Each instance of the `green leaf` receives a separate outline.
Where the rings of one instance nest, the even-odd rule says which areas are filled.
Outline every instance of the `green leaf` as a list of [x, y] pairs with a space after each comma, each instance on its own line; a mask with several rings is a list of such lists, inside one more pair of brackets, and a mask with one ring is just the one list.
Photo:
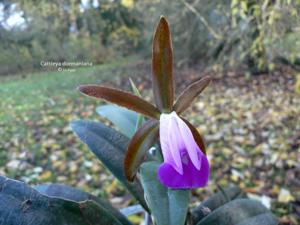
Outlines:
[[160, 111], [154, 106], [148, 102], [139, 97], [128, 92], [122, 91], [117, 89], [96, 85], [83, 85], [78, 87], [78, 90], [82, 93], [88, 96], [99, 98], [126, 108], [142, 114], [151, 118], [159, 118], [160, 114]]
[[239, 187], [234, 186], [234, 187], [225, 188], [224, 191], [226, 193], [226, 197], [221, 191], [215, 194], [211, 197], [204, 201], [198, 206], [192, 210], [192, 219], [194, 225], [208, 214], [208, 212], [213, 211], [228, 202], [227, 197], [228, 197], [230, 201], [239, 198], [246, 198], [246, 196]]
[[171, 112], [173, 107], [174, 96], [173, 79], [173, 74], [172, 70], [173, 64], [173, 53], [170, 33], [169, 26], [165, 18], [161, 17], [156, 30], [153, 41], [153, 55], [152, 59], [153, 87], [154, 97], [157, 107], [162, 111], [167, 112]]
[[66, 185], [60, 184], [41, 184], [43, 185], [38, 185], [33, 188], [43, 195], [46, 195], [52, 197], [61, 198], [74, 201], [76, 202], [80, 202], [88, 200], [92, 200], [100, 205], [113, 215], [116, 218], [124, 225], [132, 225], [132, 223], [128, 221], [126, 217], [116, 209], [107, 201], [105, 200], [75, 188]]
[[[138, 89], [132, 80], [131, 78], [130, 80], [131, 86], [134, 93], [136, 95], [140, 97], [141, 97], [141, 95]], [[136, 130], [138, 130], [141, 126], [143, 122], [143, 116], [140, 114], [138, 114], [138, 118], [136, 124]]]
[[135, 175], [139, 167], [143, 161], [148, 150], [154, 145], [158, 138], [159, 128], [159, 124], [157, 120], [149, 120], [135, 133], [130, 142], [128, 146], [128, 149], [125, 157], [124, 166], [125, 173], [126, 177], [129, 181], [133, 181]]
[[136, 180], [132, 183], [128, 182], [125, 176], [123, 168], [123, 164], [125, 157], [125, 152], [130, 140], [115, 130], [103, 124], [98, 122], [88, 121], [75, 121], [71, 123], [72, 129], [78, 136], [89, 148], [98, 158], [113, 174], [133, 195], [140, 203], [147, 210], [147, 206], [144, 197], [143, 191], [139, 182]]
[[[218, 208], [210, 213], [199, 222], [198, 221], [197, 225], [237, 225], [242, 222], [244, 223], [249, 220], [253, 220], [254, 217], [268, 213], [270, 213], [268, 209], [259, 202], [255, 200], [247, 199], [236, 199]], [[263, 223], [267, 225], [273, 225], [273, 223]], [[272, 222], [271, 220], [268, 222]]]
[[160, 163], [152, 161], [153, 162], [147, 162], [142, 164], [140, 169], [141, 181], [145, 192], [145, 196], [153, 217], [156, 225], [184, 225], [186, 218], [188, 209], [189, 197], [190, 190], [179, 190], [169, 189], [160, 183], [157, 177], [157, 171]]
[[129, 79], [131, 86], [131, 87], [133, 91], [134, 94], [140, 97], [141, 97], [141, 93], [140, 92], [131, 78]]
[[192, 103], [195, 98], [208, 86], [211, 80], [211, 78], [209, 77], [206, 77], [194, 82], [186, 88], [178, 98], [174, 106], [174, 110], [179, 114], [183, 113]]
[[269, 213], [264, 213], [246, 220], [242, 222], [237, 224], [238, 225], [276, 225], [278, 224], [278, 220], [277, 219], [273, 214]]
[[0, 220], [1, 224], [10, 225], [23, 224], [46, 225], [91, 225], [89, 224], [98, 225], [121, 225], [123, 224], [104, 207], [92, 200], [81, 201], [77, 202], [62, 198], [56, 197], [51, 197], [41, 194], [37, 191], [31, 188], [22, 182], [13, 180], [0, 176]]
[[80, 203], [80, 207], [82, 215], [88, 222], [89, 225], [91, 224], [100, 225], [104, 225], [102, 224], [109, 225], [122, 225], [122, 223], [121, 222], [116, 220], [111, 214], [108, 214], [109, 212], [106, 214], [102, 213], [99, 212], [99, 208], [98, 204], [93, 201], [85, 201]]
[[124, 208], [121, 209], [122, 214], [128, 217], [129, 216], [136, 214], [145, 212], [141, 205], [134, 205]]
[[130, 138], [132, 137], [135, 132], [138, 115], [138, 114], [132, 111], [125, 109], [125, 108], [114, 105], [105, 105], [103, 106], [97, 107], [96, 111], [99, 115], [108, 119], [109, 120], [120, 129], [120, 132]]

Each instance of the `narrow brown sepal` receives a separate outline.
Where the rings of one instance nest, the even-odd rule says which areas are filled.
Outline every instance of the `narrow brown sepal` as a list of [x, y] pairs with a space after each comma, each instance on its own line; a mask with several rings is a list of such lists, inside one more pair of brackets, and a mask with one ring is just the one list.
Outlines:
[[128, 92], [122, 91], [117, 89], [96, 85], [83, 85], [78, 87], [78, 90], [82, 93], [89, 96], [102, 99], [107, 101], [129, 109], [142, 114], [148, 117], [159, 119], [160, 113], [158, 109], [154, 106], [148, 102], [139, 97]]
[[187, 87], [181, 94], [177, 99], [175, 104], [174, 107], [174, 111], [176, 111], [178, 115], [179, 114], [180, 114], [186, 110], [192, 103], [195, 98], [208, 86], [211, 81], [211, 78], [208, 76], [194, 82]]
[[164, 17], [161, 17], [157, 27], [155, 33], [153, 41], [152, 66], [152, 74], [154, 98], [157, 106], [160, 111], [165, 112], [171, 112], [173, 104], [174, 98], [173, 75], [172, 69], [173, 65], [173, 54], [170, 31], [168, 23]]
[[125, 156], [124, 165], [124, 169], [126, 178], [130, 181], [133, 181], [135, 175], [147, 152], [154, 144], [158, 139], [159, 129], [159, 122], [156, 120], [150, 119], [152, 120], [147, 121], [134, 135], [131, 140], [128, 146], [127, 152]]

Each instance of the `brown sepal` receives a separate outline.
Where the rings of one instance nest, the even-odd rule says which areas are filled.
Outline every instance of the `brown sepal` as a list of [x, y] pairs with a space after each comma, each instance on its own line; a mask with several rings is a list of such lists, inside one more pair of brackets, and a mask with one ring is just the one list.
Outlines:
[[124, 162], [124, 169], [126, 178], [130, 181], [133, 181], [134, 178], [136, 173], [137, 172], [140, 165], [143, 161], [147, 152], [154, 144], [158, 139], [159, 129], [159, 122], [156, 120], [151, 119], [144, 124], [142, 126], [134, 135], [129, 143]]
[[211, 78], [209, 77], [205, 77], [201, 79], [194, 82], [187, 87], [181, 94], [177, 99], [175, 104], [174, 107], [174, 111], [176, 111], [178, 115], [179, 114], [180, 114], [186, 110], [192, 103], [195, 98], [208, 86], [211, 81]]
[[139, 97], [128, 92], [122, 91], [117, 89], [96, 85], [83, 85], [78, 87], [78, 90], [82, 93], [89, 96], [102, 99], [107, 101], [118, 105], [129, 109], [142, 114], [149, 117], [158, 119], [160, 115], [160, 113], [158, 109], [154, 106], [148, 102]]
[[173, 74], [172, 70], [173, 64], [173, 53], [171, 39], [170, 31], [168, 23], [164, 17], [161, 17], [157, 27], [155, 33], [153, 41], [152, 64], [152, 76], [154, 97], [157, 108], [163, 112], [171, 112], [173, 104], [174, 98]]

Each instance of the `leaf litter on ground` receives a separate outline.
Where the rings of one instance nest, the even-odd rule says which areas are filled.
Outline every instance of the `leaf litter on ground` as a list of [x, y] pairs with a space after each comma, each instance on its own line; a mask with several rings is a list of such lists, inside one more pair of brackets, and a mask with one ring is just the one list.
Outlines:
[[[264, 74], [248, 78], [241, 72], [218, 73], [214, 72], [200, 72], [196, 68], [175, 70], [177, 94], [194, 80], [205, 75], [210, 75], [214, 78], [212, 83], [185, 113], [185, 117], [194, 124], [206, 140], [208, 156], [211, 164], [211, 177], [208, 188], [193, 190], [192, 206], [201, 200], [208, 198], [217, 188], [217, 184], [224, 187], [234, 183], [242, 188], [250, 197], [259, 199], [273, 211], [280, 219], [280, 224], [298, 224], [300, 217], [300, 97], [293, 89], [295, 79], [290, 70], [280, 68], [270, 75]], [[76, 119], [91, 119], [109, 123], [95, 113], [96, 107], [105, 103], [83, 97], [74, 90], [79, 84], [95, 82], [111, 86], [122, 86], [122, 89], [131, 90], [129, 78], [132, 78], [146, 100], [152, 101], [150, 75], [150, 66], [141, 61], [137, 63], [123, 63], [100, 67], [93, 71], [79, 70], [76, 75], [50, 73], [45, 76], [32, 75], [22, 79], [9, 80], [1, 84], [0, 143], [0, 174], [34, 184], [45, 182], [64, 183], [109, 199], [115, 206], [122, 208], [133, 203], [131, 197], [76, 137], [69, 128], [69, 122]], [[22, 89], [17, 89], [22, 84]]]

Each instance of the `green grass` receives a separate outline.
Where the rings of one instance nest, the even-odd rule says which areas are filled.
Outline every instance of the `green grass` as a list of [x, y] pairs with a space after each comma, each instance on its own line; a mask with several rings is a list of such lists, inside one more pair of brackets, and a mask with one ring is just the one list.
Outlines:
[[25, 78], [18, 76], [14, 76], [10, 79], [4, 78], [0, 79], [1, 85], [0, 94], [1, 98], [0, 107], [1, 107], [0, 118], [0, 122], [13, 120], [20, 115], [26, 116], [27, 112], [32, 111], [36, 111], [44, 105], [56, 103], [52, 101], [63, 102], [70, 97], [70, 99], [78, 97], [78, 92], [75, 90], [77, 86], [83, 83], [99, 83], [107, 79], [112, 80], [117, 78], [119, 74], [114, 75], [110, 73], [112, 69], [123, 65], [127, 62], [123, 60], [124, 61], [86, 68], [80, 68], [73, 72], [51, 72], [28, 74]]
[[[69, 128], [69, 124], [72, 120], [83, 119], [102, 120], [95, 112], [95, 107], [103, 103], [101, 101], [85, 97], [78, 92], [75, 88], [80, 84], [109, 82], [114, 83], [127, 76], [125, 68], [127, 64], [132, 64], [133, 58], [127, 60], [123, 59], [111, 63], [85, 68], [79, 68], [74, 72], [49, 72], [29, 74], [25, 76], [13, 76], [0, 78], [0, 109], [0, 173], [15, 179], [20, 179], [30, 183], [47, 182], [61, 182], [80, 187], [89, 191], [102, 188], [101, 192], [111, 185], [113, 178], [104, 179], [104, 175], [100, 178], [99, 174], [104, 174], [101, 166], [98, 161], [77, 138]], [[92, 176], [86, 180], [86, 176]]]

